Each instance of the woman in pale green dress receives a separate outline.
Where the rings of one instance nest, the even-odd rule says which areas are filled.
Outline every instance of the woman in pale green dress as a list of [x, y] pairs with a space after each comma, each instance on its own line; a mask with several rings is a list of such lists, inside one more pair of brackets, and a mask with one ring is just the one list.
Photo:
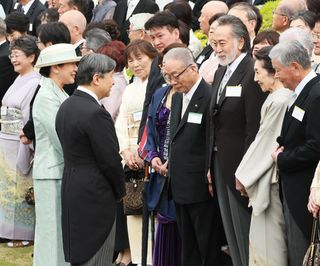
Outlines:
[[42, 50], [38, 60], [36, 66], [40, 68], [40, 72], [44, 77], [40, 88], [33, 105], [33, 117], [36, 140], [36, 147], [34, 165], [34, 182], [36, 217], [36, 225], [33, 266], [60, 266], [67, 265], [64, 259], [62, 239], [61, 220], [61, 181], [63, 172], [64, 162], [62, 150], [55, 128], [55, 120], [57, 112], [61, 104], [68, 96], [63, 89], [64, 84], [73, 84], [77, 70], [76, 62], [80, 60], [76, 55], [73, 45], [69, 44], [56, 44]]

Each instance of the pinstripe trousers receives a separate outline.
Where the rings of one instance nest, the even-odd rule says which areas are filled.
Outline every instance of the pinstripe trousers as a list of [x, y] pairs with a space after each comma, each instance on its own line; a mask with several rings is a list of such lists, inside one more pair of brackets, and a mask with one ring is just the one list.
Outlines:
[[116, 265], [111, 261], [113, 261], [114, 249], [115, 238], [116, 224], [116, 218], [110, 232], [107, 238], [103, 244], [93, 257], [86, 262], [82, 264], [70, 264], [73, 266], [111, 266]]

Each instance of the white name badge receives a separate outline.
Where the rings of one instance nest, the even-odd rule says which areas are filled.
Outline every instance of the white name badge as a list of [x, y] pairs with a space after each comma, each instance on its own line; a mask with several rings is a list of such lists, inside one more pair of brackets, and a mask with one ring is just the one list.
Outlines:
[[240, 85], [238, 86], [227, 86], [226, 89], [226, 97], [239, 97], [241, 96], [242, 86]]
[[6, 116], [7, 114], [7, 106], [2, 106], [1, 109], [1, 116]]
[[134, 122], [141, 121], [142, 115], [142, 111], [138, 111], [140, 112], [134, 112], [133, 114], [133, 118]]
[[206, 56], [203, 55], [199, 56], [196, 62], [197, 64], [201, 64], [203, 61], [205, 57]]
[[202, 114], [198, 113], [189, 112], [187, 121], [188, 123], [201, 124], [202, 118]]
[[304, 110], [296, 106], [295, 106], [293, 111], [292, 116], [293, 117], [300, 121], [301, 122], [302, 122], [305, 112]]
[[31, 22], [29, 25], [29, 31], [31, 32], [33, 29], [33, 24]]

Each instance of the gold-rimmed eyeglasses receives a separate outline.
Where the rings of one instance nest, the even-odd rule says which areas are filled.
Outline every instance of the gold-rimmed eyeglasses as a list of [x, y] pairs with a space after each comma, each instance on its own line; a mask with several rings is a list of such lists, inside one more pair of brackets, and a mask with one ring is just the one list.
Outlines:
[[191, 66], [194, 64], [189, 64], [188, 66], [183, 69], [180, 73], [176, 74], [169, 74], [163, 73], [163, 70], [161, 70], [161, 73], [165, 81], [170, 84], [173, 80], [178, 80], [181, 75]]

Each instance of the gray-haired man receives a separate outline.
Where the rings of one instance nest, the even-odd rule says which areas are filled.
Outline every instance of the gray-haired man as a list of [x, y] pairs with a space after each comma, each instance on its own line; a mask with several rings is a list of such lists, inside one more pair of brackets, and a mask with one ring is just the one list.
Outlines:
[[280, 184], [282, 193], [284, 215], [288, 240], [289, 266], [302, 265], [303, 258], [310, 241], [312, 224], [312, 216], [308, 213], [307, 206], [311, 183], [317, 165], [320, 159], [320, 125], [319, 121], [320, 113], [320, 79], [311, 68], [311, 62], [307, 50], [297, 41], [279, 43], [271, 50], [270, 55], [276, 74], [285, 87], [295, 92], [295, 98], [292, 99], [287, 113], [284, 118], [280, 137], [277, 139], [279, 146], [277, 150], [273, 152], [272, 157], [277, 164], [279, 171]]

